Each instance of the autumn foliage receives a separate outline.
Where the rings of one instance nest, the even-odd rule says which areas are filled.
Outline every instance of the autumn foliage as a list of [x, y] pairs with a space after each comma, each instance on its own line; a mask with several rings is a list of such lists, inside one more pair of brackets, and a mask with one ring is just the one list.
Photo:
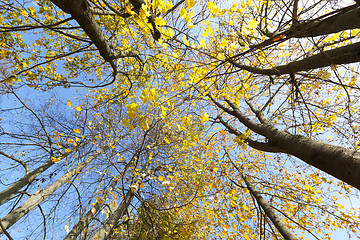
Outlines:
[[359, 41], [360, 7], [350, 2], [330, 1], [300, 1], [244, 0], [238, 1], [172, 0], [49, 0], [21, 1], [1, 0], [0, 5], [0, 78], [1, 106], [0, 113], [0, 202], [1, 206], [0, 233], [9, 239], [296, 239], [354, 239], [360, 237], [359, 193], [360, 187], [360, 148], [359, 82], [360, 45]]

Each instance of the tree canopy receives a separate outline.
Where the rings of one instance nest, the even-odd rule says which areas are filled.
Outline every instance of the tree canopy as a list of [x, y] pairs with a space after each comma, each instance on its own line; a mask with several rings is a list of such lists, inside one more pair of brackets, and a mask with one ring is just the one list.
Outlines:
[[9, 239], [284, 239], [330, 239], [340, 234], [342, 239], [360, 238], [359, 192], [360, 188], [360, 120], [358, 99], [360, 94], [359, 73], [360, 49], [360, 6], [357, 2], [328, 0], [306, 1], [241, 0], [237, 1], [196, 0], [46, 0], [26, 1], [0, 0], [0, 89], [1, 93], [0, 118], [0, 205], [0, 234]]

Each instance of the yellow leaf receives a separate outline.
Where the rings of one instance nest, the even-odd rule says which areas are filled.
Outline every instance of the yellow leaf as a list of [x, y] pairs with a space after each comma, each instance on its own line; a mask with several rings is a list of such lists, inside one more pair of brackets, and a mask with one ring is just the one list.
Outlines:
[[140, 15], [142, 19], [148, 19], [146, 18], [150, 16], [149, 10], [148, 12], [147, 7], [145, 4], [142, 4], [142, 8], [140, 9], [139, 14]]
[[52, 156], [51, 158], [54, 163], [56, 163], [60, 161], [61, 159], [60, 158], [56, 158]]
[[239, 45], [235, 43], [231, 43], [229, 47], [231, 48], [229, 49], [234, 51], [238, 49], [239, 47]]
[[133, 101], [132, 103], [127, 105], [127, 109], [130, 111], [136, 110], [139, 106], [135, 103]]
[[214, 14], [212, 15], [217, 16], [220, 12], [220, 11], [217, 5], [216, 4], [216, 3], [210, 1], [207, 3], [207, 7], [209, 8], [211, 14]]
[[143, 188], [144, 187], [144, 183], [143, 182], [140, 184], [140, 188]]
[[190, 44], [190, 43], [187, 39], [185, 35], [183, 35], [183, 43], [187, 46], [191, 45]]
[[149, 129], [148, 120], [147, 118], [142, 125], [143, 130], [145, 131]]
[[125, 10], [125, 12], [131, 15], [134, 15], [135, 13], [136, 12], [132, 11], [130, 6], [128, 5], [126, 5]]
[[226, 223], [223, 227], [223, 230], [226, 231], [227, 231], [227, 230], [229, 227], [230, 226]]
[[64, 225], [66, 226], [64, 227], [66, 232], [69, 233], [69, 226], [68, 225]]
[[191, 29], [195, 27], [195, 25], [191, 23], [187, 25], [187, 28]]
[[175, 34], [175, 33], [172, 29], [168, 28], [170, 29], [166, 29], [166, 34], [167, 32], [168, 37], [172, 38]]
[[94, 208], [92, 208], [91, 211], [92, 214], [95, 214], [96, 213], [96, 209]]
[[249, 28], [254, 29], [258, 26], [259, 22], [257, 21], [255, 20], [257, 19], [253, 19], [249, 21], [248, 26]]
[[160, 16], [161, 17], [156, 17], [155, 22], [155, 24], [159, 26], [163, 26], [166, 25], [166, 21]]
[[193, 8], [193, 7], [196, 3], [196, 1], [192, 0], [186, 0], [187, 9], [188, 8]]
[[165, 119], [166, 115], [166, 110], [164, 109], [162, 109], [161, 113], [161, 117], [160, 115], [161, 119]]
[[179, 16], [184, 19], [186, 18], [187, 14], [187, 13], [186, 9], [182, 7], [179, 12]]
[[320, 82], [315, 82], [312, 87], [314, 89], [321, 87], [320, 86]]
[[77, 111], [81, 111], [82, 110], [80, 106], [77, 106], [76, 109]]
[[320, 78], [324, 80], [329, 79], [331, 77], [331, 73], [330, 73], [326, 71], [322, 71], [321, 73], [320, 71]]
[[183, 125], [187, 127], [190, 126], [190, 118], [185, 116], [182, 118], [182, 121]]
[[80, 134], [82, 132], [78, 129], [74, 129], [73, 131], [78, 134]]
[[206, 43], [204, 39], [200, 39], [200, 46], [205, 49], [206, 47]]
[[202, 36], [205, 37], [209, 36], [213, 36], [213, 31], [211, 27], [209, 26], [208, 25], [206, 29], [202, 34]]
[[223, 48], [227, 48], [228, 46], [229, 45], [227, 40], [222, 40], [220, 43], [220, 47]]
[[207, 113], [203, 113], [205, 114], [202, 114], [201, 122], [203, 123], [209, 120], [209, 115]]
[[128, 126], [129, 124], [129, 120], [125, 118], [122, 119], [122, 123], [124, 126]]
[[166, 4], [166, 8], [169, 9], [171, 9], [173, 6], [172, 2], [170, 1], [169, 0]]
[[28, 17], [28, 13], [24, 10], [22, 10], [24, 9], [20, 10], [20, 14], [25, 17]]
[[164, 181], [165, 180], [163, 176], [159, 176], [158, 179], [160, 181]]
[[6, 78], [5, 81], [7, 83], [11, 85], [16, 81], [16, 78], [12, 77], [8, 77], [10, 78]]
[[77, 144], [73, 139], [69, 138], [68, 141], [68, 143], [73, 144], [76, 146], [77, 146]]
[[129, 111], [128, 114], [127, 114], [130, 119], [132, 119], [136, 117], [137, 116], [136, 112], [133, 111]]
[[70, 108], [72, 105], [70, 101], [71, 100], [67, 100], [67, 103]]

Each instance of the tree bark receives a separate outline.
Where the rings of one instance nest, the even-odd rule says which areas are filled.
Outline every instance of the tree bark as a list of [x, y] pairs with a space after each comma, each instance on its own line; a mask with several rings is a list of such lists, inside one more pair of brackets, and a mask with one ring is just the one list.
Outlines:
[[[9, 187], [1, 192], [0, 195], [0, 205], [1, 205], [6, 201], [18, 193], [21, 188], [30, 183], [38, 176], [54, 164], [55, 164], [51, 158], [50, 159], [38, 168], [31, 172], [27, 174], [23, 177], [14, 183]], [[85, 146], [86, 144], [90, 142], [90, 140], [80, 144], [74, 148], [69, 152], [61, 156], [59, 160], [63, 159], [81, 147]]]
[[117, 183], [117, 181], [113, 180], [113, 181], [109, 187], [99, 200], [96, 203], [84, 216], [82, 216], [78, 222], [72, 229], [64, 239], [65, 240], [75, 240], [88, 225], [91, 220], [94, 216], [104, 204], [107, 198], [114, 189]]
[[149, 166], [149, 159], [148, 159], [141, 171], [140, 175], [137, 179], [135, 183], [131, 186], [124, 198], [123, 200], [115, 211], [110, 217], [107, 221], [95, 234], [90, 240], [106, 239], [110, 236], [111, 236], [113, 229], [117, 226], [120, 219], [125, 215], [126, 211], [133, 199], [135, 195], [138, 191], [143, 180], [147, 175], [147, 170]]
[[[232, 109], [226, 107], [210, 96], [211, 100], [220, 108], [229, 114], [237, 118], [245, 126], [256, 133], [261, 135], [268, 140], [262, 144], [267, 144], [272, 150], [279, 149], [278, 153], [286, 153], [292, 155], [317, 168], [329, 174], [338, 179], [343, 181], [360, 190], [360, 153], [346, 148], [325, 143], [314, 140], [298, 135], [294, 135], [282, 130], [280, 130], [275, 127], [265, 118], [263, 114], [252, 109], [261, 123], [257, 123], [249, 118], [240, 111], [235, 104], [228, 100], [226, 101]], [[234, 130], [227, 127], [230, 132]]]
[[[82, 232], [93, 218], [98, 211], [104, 204], [106, 200], [109, 195], [114, 189], [117, 183], [117, 179], [114, 179], [110, 186], [109, 187], [96, 204], [83, 216], [82, 216], [78, 222], [72, 229], [64, 239], [65, 240], [69, 240], [76, 239], [78, 235]], [[127, 165], [122, 171], [116, 178], [120, 179], [123, 177], [127, 170], [130, 165], [128, 163]], [[130, 162], [131, 162], [136, 158], [138, 158], [140, 152], [136, 152]]]
[[275, 75], [290, 74], [295, 73], [301, 71], [307, 71], [315, 69], [329, 66], [333, 65], [354, 63], [360, 61], [360, 43], [356, 43], [326, 51], [320, 53], [303, 59], [298, 61], [291, 62], [285, 65], [277, 66], [273, 68], [267, 69], [263, 69], [240, 64], [233, 60], [229, 59], [228, 60], [230, 63], [239, 68], [256, 74], [269, 75]]
[[[49, 197], [53, 193], [65, 183], [69, 181], [75, 174], [79, 172], [87, 165], [91, 162], [98, 156], [108, 149], [110, 148], [110, 143], [104, 147], [96, 152], [79, 165], [70, 171], [65, 174], [44, 190], [41, 189], [32, 195], [20, 206], [0, 220], [6, 231], [9, 228], [30, 211], [41, 203]], [[4, 233], [1, 229], [0, 233]]]
[[[292, 27], [284, 31], [271, 34], [266, 31], [266, 34], [271, 36], [270, 38], [258, 44], [252, 45], [249, 46], [250, 50], [246, 51], [247, 54], [251, 50], [264, 48], [275, 43], [279, 43], [287, 40], [293, 38], [313, 37], [340, 32], [341, 31], [359, 28], [360, 26], [359, 18], [360, 6], [356, 5], [337, 10], [332, 13], [328, 13], [315, 19], [311, 20], [301, 23], [296, 22], [296, 24], [293, 23]], [[244, 53], [232, 57], [233, 59], [239, 56], [245, 54]], [[294, 18], [294, 12], [293, 15]]]
[[331, 34], [346, 30], [360, 28], [360, 5], [350, 9], [346, 11], [341, 11], [337, 14], [324, 19], [316, 20], [304, 23], [293, 27], [283, 33], [278, 35], [285, 35], [288, 37], [302, 38], [305, 37], [315, 37], [317, 36]]
[[100, 54], [105, 61], [109, 62], [113, 65], [115, 65], [114, 60], [118, 58], [127, 57], [137, 57], [137, 55], [131, 52], [119, 51], [112, 51], [109, 43], [103, 33], [100, 27], [96, 22], [94, 17], [92, 14], [92, 10], [87, 0], [51, 0], [53, 3], [65, 12], [71, 15], [78, 23], [98, 49]]
[[261, 207], [269, 218], [276, 228], [284, 238], [286, 240], [298, 240], [282, 221], [278, 217], [271, 207], [262, 197], [255, 189], [251, 183], [247, 180], [245, 176], [241, 176], [244, 180], [251, 195], [253, 195], [257, 202]]

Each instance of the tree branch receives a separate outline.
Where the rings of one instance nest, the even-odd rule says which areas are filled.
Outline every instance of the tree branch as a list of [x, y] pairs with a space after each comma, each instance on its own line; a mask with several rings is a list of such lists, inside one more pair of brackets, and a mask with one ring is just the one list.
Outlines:
[[231, 59], [227, 59], [228, 62], [239, 68], [250, 72], [255, 74], [270, 75], [275, 75], [290, 74], [295, 73], [301, 71], [307, 71], [315, 69], [329, 66], [333, 65], [354, 63], [360, 61], [360, 43], [356, 43], [326, 51], [320, 53], [303, 59], [298, 61], [291, 62], [287, 64], [268, 69], [263, 69], [240, 64]]
[[231, 133], [240, 138], [251, 147], [260, 151], [271, 152], [275, 153], [279, 153], [284, 152], [282, 149], [278, 148], [267, 143], [256, 141], [253, 140], [248, 137], [247, 137], [242, 133], [223, 120], [219, 115], [218, 118], [222, 124], [223, 125], [228, 129], [229, 133]]

